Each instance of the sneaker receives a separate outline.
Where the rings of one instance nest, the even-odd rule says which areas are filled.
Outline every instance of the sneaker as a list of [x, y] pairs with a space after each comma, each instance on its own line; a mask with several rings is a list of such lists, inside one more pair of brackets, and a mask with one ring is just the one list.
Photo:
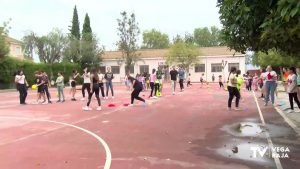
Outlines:
[[265, 103], [264, 102], [264, 106], [267, 106], [269, 104]]
[[101, 106], [99, 106], [96, 108], [97, 111], [101, 111], [102, 110]]
[[93, 109], [87, 106], [86, 106], [82, 108], [84, 111], [91, 111]]
[[237, 107], [233, 110], [238, 111], [242, 110], [241, 109]]
[[52, 101], [48, 101], [49, 104], [52, 104]]
[[58, 100], [58, 101], [55, 102], [57, 103], [62, 102], [60, 101], [62, 100]]
[[45, 100], [44, 102], [43, 100], [42, 105], [44, 105], [48, 104]]
[[65, 102], [65, 100], [62, 100], [61, 103]]
[[148, 105], [148, 102], [146, 101], [141, 104], [145, 107]]
[[114, 99], [114, 96], [112, 96], [112, 99]]
[[294, 110], [289, 110], [285, 113], [294, 113]]
[[133, 104], [129, 104], [128, 107], [133, 107], [135, 105]]
[[108, 97], [103, 98], [106, 99], [108, 99]]
[[172, 95], [175, 95], [175, 92], [173, 92]]
[[76, 101], [76, 99], [74, 98], [72, 98], [71, 101]]
[[227, 110], [230, 111], [232, 110], [231, 107], [227, 107]]
[[84, 101], [85, 101], [85, 98], [82, 98], [79, 100]]

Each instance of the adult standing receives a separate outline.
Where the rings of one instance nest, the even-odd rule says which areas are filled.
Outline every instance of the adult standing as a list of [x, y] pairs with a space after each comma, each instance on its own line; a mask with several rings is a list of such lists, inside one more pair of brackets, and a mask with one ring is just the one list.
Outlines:
[[49, 78], [46, 72], [45, 71], [41, 71], [42, 75], [42, 81], [44, 81], [43, 87], [44, 89], [44, 91], [47, 97], [49, 105], [50, 104], [52, 104], [51, 97], [49, 90], [50, 82], [49, 83]]
[[114, 98], [114, 94], [112, 81], [114, 78], [114, 76], [112, 72], [111, 73], [111, 68], [109, 67], [107, 67], [107, 72], [106, 72], [104, 77], [106, 81], [106, 95], [105, 99], [108, 99], [108, 92], [110, 87], [112, 98]]
[[90, 105], [93, 94], [95, 93], [98, 104], [98, 107], [95, 109], [99, 111], [101, 110], [101, 104], [99, 96], [99, 77], [97, 72], [95, 68], [90, 76], [90, 77], [92, 84], [91, 82], [91, 87], [92, 91], [89, 94], [87, 105], [88, 106], [83, 107], [82, 109], [86, 111], [89, 111], [93, 109], [89, 107]]
[[72, 74], [70, 78], [71, 90], [71, 94], [72, 96], [71, 101], [76, 101], [75, 95], [76, 93], [76, 79], [78, 75], [79, 77], [79, 72], [78, 74], [77, 70], [73, 70]]
[[179, 77], [179, 81], [181, 92], [184, 90], [184, 86], [183, 83], [185, 79], [185, 72], [183, 68], [181, 67], [180, 66], [178, 73]]
[[102, 98], [105, 98], [104, 89], [104, 83], [105, 79], [104, 78], [104, 73], [103, 75], [100, 69], [98, 73], [99, 81], [99, 85], [101, 92]]
[[265, 84], [265, 88], [266, 92], [265, 97], [265, 106], [269, 105], [268, 104], [270, 95], [271, 95], [271, 101], [274, 106], [275, 100], [275, 91], [277, 86], [276, 82], [277, 78], [277, 75], [275, 71], [273, 71], [271, 66], [269, 65], [266, 70], [266, 73], [264, 74]]
[[[156, 98], [156, 95], [157, 87], [155, 83], [156, 81], [156, 69], [152, 69], [152, 73], [151, 73], [149, 78], [151, 91], [150, 94], [149, 98]], [[154, 96], [153, 94], [154, 91]]]
[[27, 91], [28, 84], [27, 82], [24, 74], [23, 71], [19, 71], [21, 70], [17, 71], [17, 73], [15, 77], [15, 81], [18, 92], [19, 90], [19, 94], [20, 104], [21, 104], [25, 105], [26, 103]]
[[172, 66], [172, 70], [170, 72], [171, 79], [172, 93], [174, 96], [176, 88], [176, 84], [177, 80], [178, 72], [175, 68], [175, 66]]
[[80, 100], [85, 100], [85, 90], [87, 90], [88, 96], [89, 96], [91, 89], [91, 83], [90, 72], [87, 67], [86, 69], [85, 67], [84, 72], [81, 77], [83, 78], [82, 93], [82, 97], [84, 97]]
[[235, 104], [235, 107], [236, 105], [235, 110], [240, 110], [239, 107], [240, 94], [237, 88], [237, 78], [236, 71], [237, 71], [235, 67], [232, 67], [230, 71], [230, 73], [228, 79], [228, 87], [227, 85], [229, 94], [228, 105], [228, 110], [231, 110], [231, 107], [232, 101], [235, 95], [236, 99]]
[[289, 70], [289, 76], [287, 78], [287, 90], [289, 98], [290, 105], [292, 110], [287, 113], [291, 113], [295, 110], [294, 109], [293, 101], [295, 101], [298, 106], [299, 110], [300, 108], [300, 103], [297, 96], [298, 89], [297, 82], [297, 78], [296, 71], [295, 67], [291, 67]]
[[213, 73], [212, 78], [212, 82], [214, 82], [215, 81], [215, 77]]
[[63, 102], [61, 103], [65, 102], [64, 89], [64, 78], [62, 72], [60, 72], [59, 71], [58, 76], [56, 80], [57, 89], [58, 95], [58, 101], [56, 102]]
[[157, 86], [157, 89], [155, 94], [158, 98], [159, 97], [162, 95], [162, 90], [163, 84], [162, 79], [163, 73], [160, 66], [159, 68], [158, 66], [158, 70], [156, 72], [156, 82], [155, 82]]

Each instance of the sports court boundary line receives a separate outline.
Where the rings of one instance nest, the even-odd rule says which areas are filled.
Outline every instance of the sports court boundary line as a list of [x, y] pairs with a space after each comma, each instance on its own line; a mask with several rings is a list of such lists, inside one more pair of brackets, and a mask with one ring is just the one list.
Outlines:
[[[262, 122], [262, 125], [265, 127], [266, 124], [264, 118], [260, 107], [256, 96], [253, 90], [252, 91], [252, 92], [254, 99], [256, 103], [257, 108], [259, 113], [260, 118]], [[265, 132], [265, 133], [269, 147], [274, 148], [274, 147], [273, 143], [271, 139], [268, 131]], [[277, 169], [283, 169], [283, 168], [281, 164], [280, 159], [277, 157], [274, 158], [274, 159], [276, 166]]]
[[104, 169], [110, 169], [112, 158], [111, 152], [108, 145], [101, 137], [94, 133], [88, 130], [75, 125], [70, 124], [62, 122], [55, 121], [42, 119], [35, 119], [22, 117], [4, 116], [0, 116], [0, 118], [14, 119], [23, 120], [37, 121], [53, 123], [62, 125], [74, 128], [79, 130], [94, 137], [95, 138], [101, 143], [105, 150], [106, 156], [105, 162]]

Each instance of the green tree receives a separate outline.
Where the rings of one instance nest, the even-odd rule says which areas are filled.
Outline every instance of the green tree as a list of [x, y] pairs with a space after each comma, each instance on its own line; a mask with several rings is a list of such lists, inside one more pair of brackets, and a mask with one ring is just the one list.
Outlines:
[[93, 36], [91, 41], [81, 40], [81, 50], [82, 58], [81, 56], [80, 63], [82, 68], [86, 67], [90, 67], [95, 68], [99, 67], [102, 60], [101, 56], [102, 56], [104, 49], [103, 47], [99, 47], [97, 38], [94, 36]]
[[220, 29], [215, 26], [213, 26], [210, 28], [211, 36], [211, 46], [219, 46], [221, 44], [220, 35]]
[[72, 23], [69, 36], [68, 37], [67, 45], [64, 51], [64, 59], [63, 57], [64, 62], [71, 62], [76, 63], [80, 62], [80, 57], [81, 59], [80, 52], [80, 43], [81, 37], [80, 32], [80, 28], [78, 16], [77, 8], [75, 5], [73, 12], [73, 16]]
[[87, 41], [92, 41], [93, 37], [92, 30], [90, 24], [90, 19], [87, 13], [85, 16], [82, 32], [82, 40]]
[[77, 39], [78, 40], [79, 40], [81, 35], [80, 34], [80, 25], [79, 27], [80, 23], [79, 22], [77, 9], [76, 4], [73, 11], [73, 14], [72, 25], [70, 31], [71, 35]]
[[153, 49], [159, 49], [168, 48], [169, 46], [169, 39], [168, 35], [157, 30], [153, 29], [149, 30], [151, 31], [144, 31], [143, 34], [143, 44], [142, 48]]
[[178, 41], [178, 42], [174, 44], [170, 47], [167, 57], [166, 55], [166, 60], [169, 65], [176, 64], [183, 66], [186, 70], [189, 70], [190, 66], [191, 66], [198, 63], [199, 62], [199, 58], [200, 52], [198, 48], [195, 45], [186, 43], [184, 42]]
[[138, 52], [137, 54], [138, 44], [137, 46], [138, 35], [140, 34], [140, 30], [137, 23], [135, 18], [135, 14], [133, 12], [129, 17], [125, 11], [121, 13], [121, 19], [117, 19], [118, 25], [118, 29], [117, 27], [119, 39], [117, 43], [118, 48], [122, 53], [122, 61], [125, 62], [125, 72], [128, 73], [130, 69], [130, 66], [134, 65], [135, 63], [138, 59]]
[[4, 57], [9, 54], [9, 48], [7, 44], [5, 39], [8, 35], [8, 34], [10, 27], [8, 26], [10, 21], [11, 21], [11, 19], [8, 21], [3, 23], [3, 26], [0, 26], [0, 59]]
[[193, 35], [189, 33], [185, 33], [184, 40], [185, 43], [191, 44], [195, 44], [195, 40]]
[[36, 39], [36, 37], [34, 33], [34, 32], [31, 31], [28, 35], [26, 35], [22, 38], [23, 42], [23, 46], [24, 54], [27, 59], [33, 60], [34, 51]]
[[252, 62], [254, 65], [258, 65], [262, 67], [267, 67], [265, 66], [271, 65], [275, 67], [285, 67], [296, 66], [300, 66], [300, 58], [298, 57], [285, 55], [285, 53], [283, 53], [275, 49], [271, 49], [267, 51], [269, 52], [259, 52], [255, 53], [252, 57]]
[[203, 47], [207, 47], [212, 46], [211, 41], [212, 37], [211, 33], [207, 27], [203, 27], [205, 28], [196, 28], [194, 31], [194, 35], [195, 43], [199, 46]]
[[290, 55], [299, 56], [300, 52], [299, 44], [300, 45], [300, 0], [274, 0], [270, 1], [254, 0], [250, 1], [232, 0], [219, 0], [218, 3], [221, 23], [223, 24], [222, 37], [225, 42], [230, 48], [240, 52], [244, 52], [248, 49], [256, 52], [261, 51], [267, 52], [270, 49], [276, 48]]

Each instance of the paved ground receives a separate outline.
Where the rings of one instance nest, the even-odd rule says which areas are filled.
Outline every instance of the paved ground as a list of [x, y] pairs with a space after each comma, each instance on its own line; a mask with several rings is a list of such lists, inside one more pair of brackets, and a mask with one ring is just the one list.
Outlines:
[[[99, 168], [124, 169], [217, 169], [280, 168], [289, 169], [298, 168], [300, 161], [299, 125], [294, 121], [289, 122], [287, 117], [283, 111], [281, 116], [272, 106], [264, 107], [260, 99], [255, 100], [254, 93], [243, 91], [242, 111], [226, 111], [228, 93], [214, 85], [202, 88], [198, 85], [194, 85], [183, 92], [172, 96], [169, 85], [165, 85], [162, 99], [147, 99], [151, 105], [145, 107], [138, 105], [131, 107], [124, 107], [123, 104], [129, 101], [130, 92], [125, 90], [122, 86], [116, 86], [116, 98], [103, 101], [103, 111], [97, 111], [85, 112], [80, 109], [86, 103], [82, 101], [39, 105], [30, 104], [25, 106], [18, 105], [18, 93], [14, 92], [0, 93], [0, 168], [7, 169], [95, 169]], [[280, 155], [289, 157], [279, 159], [268, 157], [269, 151], [261, 158], [258, 153], [256, 159], [250, 148], [256, 147], [263, 148], [270, 145], [276, 147], [284, 147], [289, 149]], [[35, 91], [30, 91], [27, 103], [33, 103], [36, 95]], [[117, 107], [107, 107], [111, 103], [115, 103]], [[148, 92], [144, 92], [140, 95], [148, 96]], [[55, 91], [52, 89], [52, 96], [55, 97]], [[92, 105], [96, 107], [94, 99]]]

